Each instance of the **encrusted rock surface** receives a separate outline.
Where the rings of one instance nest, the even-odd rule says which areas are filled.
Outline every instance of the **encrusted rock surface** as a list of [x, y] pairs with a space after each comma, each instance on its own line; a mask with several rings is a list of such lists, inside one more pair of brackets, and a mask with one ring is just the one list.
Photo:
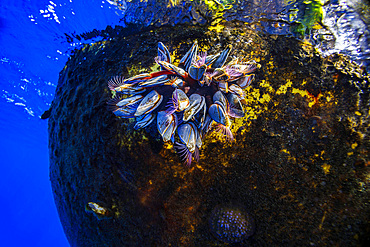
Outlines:
[[[240, 23], [224, 23], [216, 28], [182, 26], [166, 27], [138, 32], [117, 30], [125, 35], [84, 47], [74, 52], [61, 73], [55, 97], [51, 107], [49, 121], [50, 176], [56, 204], [63, 227], [71, 246], [229, 246], [211, 235], [208, 222], [209, 216], [216, 205], [236, 203], [245, 207], [255, 220], [255, 233], [239, 245], [258, 246], [364, 246], [369, 243], [370, 223], [369, 191], [370, 187], [369, 126], [369, 79], [362, 69], [341, 55], [323, 58], [308, 44], [285, 37], [264, 35], [250, 32]], [[184, 54], [195, 39], [203, 50], [209, 50], [212, 54], [225, 48], [228, 43], [233, 45], [232, 55], [255, 59], [261, 66], [251, 87], [246, 90], [246, 117], [234, 123], [234, 142], [226, 142], [215, 133], [205, 138], [199, 162], [193, 162], [191, 168], [185, 167], [172, 149], [162, 143], [160, 137], [147, 130], [133, 131], [132, 121], [118, 118], [106, 109], [106, 102], [112, 97], [106, 83], [112, 76], [121, 75], [128, 77], [143, 72], [151, 72], [159, 41], [164, 43], [177, 60]]]

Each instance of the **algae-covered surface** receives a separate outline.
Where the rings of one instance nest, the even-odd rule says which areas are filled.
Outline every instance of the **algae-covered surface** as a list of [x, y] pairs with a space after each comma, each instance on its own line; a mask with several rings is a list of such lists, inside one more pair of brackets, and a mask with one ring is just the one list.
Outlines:
[[[323, 58], [310, 44], [288, 37], [252, 32], [239, 22], [225, 22], [213, 27], [179, 25], [172, 27], [163, 27], [136, 32], [117, 28], [118, 37], [90, 45], [74, 52], [61, 73], [55, 98], [51, 107], [49, 121], [50, 175], [55, 199], [63, 227], [71, 246], [364, 246], [369, 243], [370, 225], [369, 188], [370, 184], [369, 131], [369, 78], [363, 68], [341, 55], [334, 55]], [[119, 118], [107, 109], [106, 103], [112, 96], [106, 82], [115, 75], [128, 77], [158, 69], [154, 61], [159, 40], [168, 47], [176, 64], [196, 39], [202, 51], [206, 50], [211, 54], [221, 51], [229, 44], [234, 47], [230, 55], [256, 61], [260, 65], [252, 85], [246, 89], [245, 118], [233, 120], [234, 141], [227, 141], [214, 131], [203, 140], [199, 162], [193, 162], [190, 168], [184, 165], [169, 143], [162, 142], [154, 124], [149, 128], [134, 130], [132, 120]], [[209, 220], [214, 209], [223, 205], [242, 207], [255, 219], [255, 230], [253, 235], [238, 243], [227, 243], [215, 237], [209, 226]]]

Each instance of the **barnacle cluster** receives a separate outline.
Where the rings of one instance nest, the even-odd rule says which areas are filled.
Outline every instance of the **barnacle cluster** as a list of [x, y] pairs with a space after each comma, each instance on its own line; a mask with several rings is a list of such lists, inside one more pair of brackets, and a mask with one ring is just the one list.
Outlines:
[[202, 140], [213, 125], [231, 141], [233, 136], [229, 128], [231, 124], [230, 117], [240, 118], [245, 115], [243, 108], [244, 96], [243, 89], [250, 85], [254, 77], [252, 73], [256, 68], [256, 64], [252, 62], [244, 62], [238, 58], [233, 59], [225, 65], [232, 47], [230, 45], [223, 51], [215, 55], [208, 55], [204, 52], [198, 54], [198, 46], [196, 41], [176, 66], [172, 64], [169, 51], [163, 43], [159, 42], [158, 47], [158, 55], [155, 59], [156, 63], [161, 67], [160, 71], [140, 74], [127, 79], [119, 76], [110, 79], [108, 83], [109, 88], [116, 93], [115, 97], [108, 102], [109, 108], [115, 115], [125, 118], [135, 118], [136, 122], [134, 128], [136, 129], [148, 127], [152, 122], [156, 122], [158, 131], [164, 142], [172, 142], [176, 151], [189, 167], [193, 158], [199, 160], [199, 150], [202, 145]]

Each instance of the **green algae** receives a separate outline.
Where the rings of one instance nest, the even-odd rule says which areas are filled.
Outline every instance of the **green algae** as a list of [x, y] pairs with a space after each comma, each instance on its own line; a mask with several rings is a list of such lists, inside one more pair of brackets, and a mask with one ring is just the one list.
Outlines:
[[291, 29], [292, 32], [302, 37], [307, 34], [310, 34], [312, 29], [318, 28], [322, 28], [322, 21], [325, 13], [324, 12], [322, 0], [299, 0], [297, 1], [291, 1], [294, 6], [289, 10], [290, 12], [289, 17], [290, 21], [294, 21], [298, 23], [298, 25], [292, 26]]

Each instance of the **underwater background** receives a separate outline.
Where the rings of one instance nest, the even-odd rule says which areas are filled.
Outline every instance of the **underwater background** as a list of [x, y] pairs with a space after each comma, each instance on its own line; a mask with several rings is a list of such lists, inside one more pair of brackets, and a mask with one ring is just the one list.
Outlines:
[[106, 1], [97, 1], [93, 0], [81, 1], [64, 0], [58, 1], [28, 0], [15, 1], [1, 0], [0, 5], [0, 71], [1, 95], [0, 154], [1, 166], [3, 171], [0, 176], [0, 187], [2, 192], [0, 196], [0, 207], [3, 214], [1, 222], [0, 239], [2, 246], [69, 246], [62, 229], [53, 200], [49, 177], [48, 145], [47, 134], [47, 121], [39, 119], [43, 112], [48, 109], [53, 98], [59, 74], [68, 58], [71, 50], [85, 42], [94, 42], [82, 39], [69, 42], [66, 37], [84, 33], [97, 29], [104, 29], [108, 25], [114, 25], [119, 23], [122, 12]]
[[[250, 24], [250, 29], [271, 34], [291, 36], [311, 42], [326, 56], [335, 53], [345, 54], [365, 68], [369, 68], [369, 9], [368, 1], [262, 1], [258, 4], [254, 1], [183, 1], [179, 0], [159, 1], [136, 1], [66, 0], [51, 1], [29, 0], [15, 1], [1, 0], [0, 5], [0, 67], [1, 113], [0, 117], [1, 145], [1, 182], [0, 208], [3, 213], [0, 235], [0, 240], [3, 246], [68, 246], [54, 203], [49, 178], [49, 156], [47, 134], [47, 121], [41, 119], [42, 114], [49, 109], [56, 87], [59, 74], [74, 49], [114, 36], [114, 32], [101, 32], [109, 25], [113, 27], [117, 25], [124, 26], [131, 22], [141, 26], [156, 26], [186, 23], [205, 24], [212, 22], [218, 17], [227, 20], [239, 20]], [[213, 26], [217, 29], [217, 23]]]

